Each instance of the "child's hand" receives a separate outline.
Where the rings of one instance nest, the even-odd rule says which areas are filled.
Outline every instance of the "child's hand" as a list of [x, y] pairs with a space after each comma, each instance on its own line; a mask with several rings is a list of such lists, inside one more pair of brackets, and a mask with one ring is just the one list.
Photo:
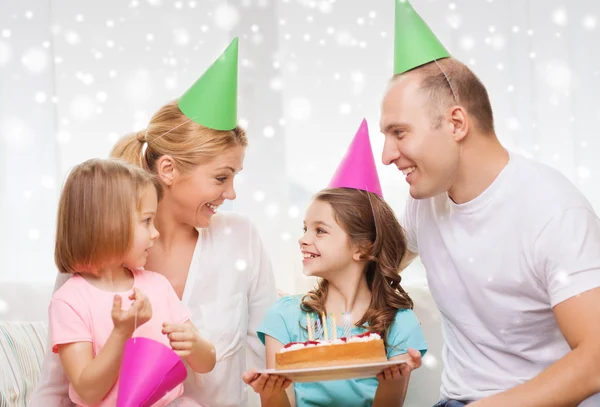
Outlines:
[[267, 373], [260, 374], [255, 371], [257, 370], [249, 370], [243, 374], [243, 381], [247, 384], [252, 387], [255, 392], [259, 394], [263, 400], [267, 400], [271, 397], [284, 391], [292, 382], [283, 376], [272, 374], [265, 374]]
[[411, 371], [420, 367], [422, 362], [421, 354], [420, 351], [410, 348], [409, 348], [407, 353], [411, 358], [407, 362], [392, 366], [385, 369], [377, 375], [377, 379], [380, 381], [400, 380], [410, 376]]
[[150, 320], [152, 316], [152, 309], [149, 299], [138, 289], [134, 287], [133, 292], [129, 297], [133, 302], [132, 306], [126, 311], [121, 310], [122, 302], [121, 295], [115, 295], [114, 298], [112, 312], [112, 318], [115, 329], [122, 333], [127, 337], [131, 337], [135, 329]]
[[[401, 365], [397, 365], [391, 366], [385, 369], [377, 375], [377, 379], [381, 382], [382, 381], [387, 381], [400, 380], [410, 375], [410, 368], [405, 367], [406, 363]], [[401, 369], [404, 368], [404, 371]]]
[[168, 336], [172, 349], [182, 358], [186, 358], [190, 355], [195, 344], [199, 339], [198, 331], [190, 324], [175, 324], [163, 323], [162, 333]]

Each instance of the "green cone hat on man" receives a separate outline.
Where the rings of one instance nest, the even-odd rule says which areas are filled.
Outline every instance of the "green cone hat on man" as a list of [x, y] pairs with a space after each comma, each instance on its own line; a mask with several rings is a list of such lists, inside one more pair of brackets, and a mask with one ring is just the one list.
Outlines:
[[394, 75], [403, 73], [420, 66], [439, 59], [450, 57], [449, 53], [423, 20], [412, 7], [408, 0], [395, 0], [395, 24], [394, 47]]
[[178, 100], [178, 106], [185, 115], [193, 121], [206, 127], [218, 130], [233, 130], [237, 124], [237, 96], [238, 74], [238, 38], [234, 38], [222, 54]]

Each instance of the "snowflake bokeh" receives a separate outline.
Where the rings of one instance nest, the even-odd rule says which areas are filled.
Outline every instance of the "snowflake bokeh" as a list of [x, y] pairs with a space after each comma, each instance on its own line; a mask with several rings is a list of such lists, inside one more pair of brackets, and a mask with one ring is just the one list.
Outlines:
[[[27, 2], [8, 2], [0, 18], [0, 144], [2, 188], [0, 224], [17, 232], [1, 239], [0, 254], [6, 260], [4, 270], [27, 269], [31, 273], [0, 272], [0, 281], [54, 281], [47, 264], [53, 264], [52, 247], [58, 192], [70, 167], [90, 157], [105, 157], [121, 135], [145, 128], [156, 109], [181, 95], [236, 36], [240, 38], [238, 123], [246, 129], [249, 143], [242, 173], [235, 177], [237, 200], [223, 206], [250, 217], [258, 228], [274, 266], [278, 286], [287, 292], [301, 291], [314, 282], [303, 276], [297, 240], [301, 234], [303, 214], [313, 194], [327, 184], [362, 119], [366, 117], [385, 198], [400, 215], [409, 189], [395, 167], [382, 166], [383, 137], [379, 131], [380, 101], [393, 69], [393, 3], [352, 0], [236, 0], [232, 1], [156, 0], [109, 1], [93, 10], [79, 1], [53, 2], [52, 12]], [[454, 56], [468, 64], [487, 86], [494, 109], [496, 130], [500, 139], [509, 149], [557, 168], [574, 182], [600, 212], [599, 176], [600, 126], [597, 98], [600, 93], [600, 50], [596, 45], [600, 2], [564, 2], [549, 6], [544, 3], [465, 0], [412, 0], [413, 5]], [[425, 282], [424, 266], [417, 262], [403, 273], [403, 284], [417, 286]], [[442, 364], [441, 352], [433, 349], [423, 359], [424, 371], [438, 372]], [[233, 270], [246, 271], [250, 260], [233, 257]], [[419, 309], [431, 321], [440, 321], [433, 307]], [[464, 261], [477, 268], [479, 253], [469, 253]], [[11, 305], [0, 298], [0, 315], [10, 311]], [[558, 273], [556, 283], [568, 284], [568, 274]], [[485, 276], [488, 285], [497, 284], [493, 276]]]
[[[74, 164], [92, 156], [105, 156], [121, 135], [145, 128], [153, 113], [163, 104], [178, 97], [219, 54], [234, 36], [240, 37], [239, 74], [239, 123], [247, 130], [249, 146], [243, 173], [236, 177], [238, 199], [228, 207], [255, 218], [278, 270], [290, 268], [288, 257], [297, 254], [295, 242], [305, 209], [313, 193], [325, 186], [362, 119], [367, 118], [381, 181], [388, 201], [400, 214], [406, 198], [407, 186], [394, 168], [382, 166], [380, 157], [383, 141], [379, 128], [380, 101], [393, 67], [393, 2], [374, 2], [318, 0], [249, 0], [200, 2], [196, 1], [132, 0], [106, 3], [100, 11], [72, 2], [58, 2], [52, 13], [28, 4], [10, 3], [6, 18], [0, 18], [0, 63], [5, 111], [0, 112], [1, 145], [15, 160], [30, 150], [36, 177], [24, 178], [17, 191], [9, 190], [6, 204], [17, 209], [40, 198], [55, 203], [63, 177]], [[466, 0], [413, 0], [413, 5], [455, 57], [467, 63], [487, 86], [493, 103], [498, 135], [503, 143], [526, 156], [553, 165], [575, 181], [596, 208], [600, 210], [600, 192], [596, 187], [600, 171], [597, 159], [600, 143], [593, 135], [600, 132], [596, 99], [600, 91], [600, 52], [595, 45], [600, 4], [565, 3], [551, 7], [516, 5], [510, 10], [506, 2]], [[33, 243], [51, 247], [55, 209], [51, 206], [37, 218], [23, 214], [7, 221], [25, 225], [18, 244], [22, 251]], [[417, 264], [405, 273], [405, 281], [424, 281], [423, 265]], [[51, 248], [40, 259], [52, 263]], [[299, 281], [285, 277], [290, 289]]]

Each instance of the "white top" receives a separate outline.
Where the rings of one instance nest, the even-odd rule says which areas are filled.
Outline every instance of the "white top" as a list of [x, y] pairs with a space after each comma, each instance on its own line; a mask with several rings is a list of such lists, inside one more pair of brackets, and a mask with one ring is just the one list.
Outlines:
[[[441, 397], [449, 399], [477, 400], [506, 390], [531, 379], [570, 350], [555, 320], [552, 307], [580, 293], [600, 286], [600, 222], [588, 201], [562, 174], [548, 166], [511, 154], [509, 163], [490, 186], [478, 197], [467, 203], [456, 205], [445, 193], [433, 198], [418, 200], [409, 197], [402, 223], [406, 231], [409, 250], [419, 254], [425, 267], [430, 291], [441, 312], [444, 340]], [[581, 406], [600, 406], [598, 395], [588, 401]]]
[[[251, 367], [265, 369], [265, 349], [255, 333], [267, 310], [276, 300], [275, 282], [270, 262], [256, 229], [245, 217], [231, 213], [222, 213], [214, 216], [209, 228], [199, 230], [199, 237], [193, 256], [182, 300], [192, 312], [192, 321], [203, 336], [215, 345], [217, 356], [217, 363], [213, 371], [207, 374], [197, 374], [189, 368], [184, 395], [197, 401], [205, 407], [234, 407], [247, 405], [248, 391], [241, 377], [246, 368], [246, 349]], [[40, 379], [28, 403], [29, 407], [55, 407], [72, 406], [68, 396], [68, 383], [57, 355], [48, 352], [42, 368]], [[62, 285], [69, 276], [59, 274], [55, 289]]]

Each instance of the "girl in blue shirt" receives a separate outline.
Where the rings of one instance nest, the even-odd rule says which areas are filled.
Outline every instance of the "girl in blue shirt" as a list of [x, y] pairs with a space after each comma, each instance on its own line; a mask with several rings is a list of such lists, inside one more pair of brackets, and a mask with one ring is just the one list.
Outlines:
[[[322, 315], [334, 315], [339, 323], [343, 314], [350, 316], [352, 336], [367, 332], [380, 333], [385, 342], [388, 359], [395, 360], [408, 351], [414, 360], [425, 354], [427, 347], [419, 322], [412, 310], [413, 302], [400, 285], [400, 263], [407, 249], [403, 231], [392, 210], [379, 194], [353, 188], [331, 188], [318, 193], [306, 212], [303, 236], [298, 240], [303, 257], [303, 270], [306, 275], [319, 277], [318, 285], [305, 295], [282, 298], [270, 308], [258, 330], [258, 335], [266, 346], [267, 368], [274, 368], [276, 353], [289, 342], [303, 342], [308, 340], [306, 313], [314, 320]], [[410, 363], [389, 367], [375, 378], [290, 384], [289, 380], [277, 375], [257, 374], [253, 371], [247, 372], [243, 378], [260, 395], [263, 406], [295, 406], [302, 407], [325, 406], [374, 406], [379, 407], [402, 406], [406, 393], [411, 367]], [[336, 325], [337, 337], [344, 337], [344, 328]]]

